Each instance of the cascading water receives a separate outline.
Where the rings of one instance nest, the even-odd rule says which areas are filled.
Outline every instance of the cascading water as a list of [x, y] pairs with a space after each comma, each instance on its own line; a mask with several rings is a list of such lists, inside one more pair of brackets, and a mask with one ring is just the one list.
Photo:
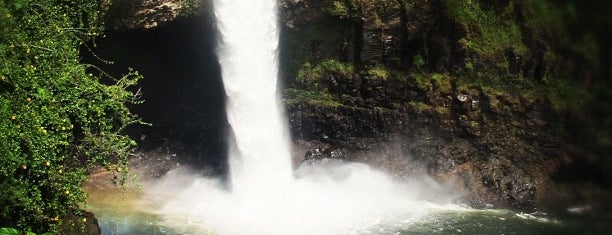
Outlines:
[[187, 226], [192, 231], [202, 229], [223, 235], [234, 234], [298, 235], [303, 234], [348, 234], [365, 232], [382, 225], [386, 229], [392, 228], [391, 224], [405, 224], [442, 207], [417, 199], [423, 196], [420, 184], [396, 181], [386, 174], [372, 169], [364, 164], [335, 162], [304, 164], [293, 173], [292, 168], [287, 133], [278, 99], [277, 82], [278, 64], [277, 60], [278, 38], [276, 8], [277, 0], [215, 0], [214, 4], [220, 38], [218, 52], [227, 98], [227, 114], [232, 133], [230, 155], [230, 191], [217, 180], [194, 176], [179, 169], [172, 171], [163, 179], [146, 188], [146, 194], [154, 198], [148, 200], [161, 202], [163, 206], [154, 212], [164, 218], [169, 227]]
[[278, 69], [277, 52], [279, 37], [277, 26], [276, 0], [227, 1], [215, 0], [214, 4], [220, 38], [218, 54], [222, 70], [222, 76], [228, 100], [227, 107], [227, 114], [229, 123], [233, 132], [233, 147], [230, 151], [230, 168], [232, 189], [235, 194], [241, 194], [250, 195], [261, 192], [272, 193], [278, 188], [290, 181], [292, 173], [289, 146], [286, 131], [278, 101], [277, 84]]
[[230, 188], [226, 187], [227, 182], [194, 174], [181, 167], [172, 170], [163, 177], [142, 182], [143, 194], [139, 191], [126, 198], [124, 193], [104, 194], [90, 194], [98, 199], [96, 214], [100, 218], [103, 235], [118, 234], [191, 234], [246, 235], [312, 235], [377, 234], [529, 234], [547, 231], [551, 234], [563, 234], [564, 227], [557, 225], [557, 221], [526, 214], [495, 210], [476, 210], [447, 203], [453, 196], [450, 191], [441, 194], [435, 183], [424, 184], [423, 176], [399, 180], [364, 164], [325, 160], [305, 163], [292, 172], [286, 128], [283, 122], [277, 91], [277, 52], [278, 38], [276, 8], [276, 0], [213, 0], [220, 34], [218, 55], [227, 96], [227, 117], [232, 130], [230, 157]]
[[[302, 235], [389, 234], [486, 234], [499, 233], [498, 229], [507, 225], [506, 219], [521, 228], [533, 223], [518, 221], [532, 217], [493, 210], [478, 211], [448, 203], [453, 196], [449, 191], [442, 193], [435, 183], [428, 183], [423, 176], [399, 180], [364, 164], [327, 160], [304, 163], [293, 172], [291, 165], [287, 135], [277, 94], [277, 54], [278, 38], [276, 8], [276, 0], [213, 0], [220, 36], [218, 51], [227, 98], [227, 117], [232, 130], [230, 157], [230, 188], [224, 180], [199, 176], [179, 167], [170, 171], [164, 177], [142, 182], [143, 194], [128, 207], [124, 206], [122, 200], [107, 199], [120, 206], [118, 210], [130, 214], [135, 211], [141, 224], [127, 223], [123, 226], [108, 226], [108, 220], [119, 221], [115, 215], [102, 222], [103, 234], [204, 234], [235, 235]], [[513, 233], [518, 229], [510, 227], [502, 231]], [[108, 210], [108, 206], [102, 203], [98, 211]]]

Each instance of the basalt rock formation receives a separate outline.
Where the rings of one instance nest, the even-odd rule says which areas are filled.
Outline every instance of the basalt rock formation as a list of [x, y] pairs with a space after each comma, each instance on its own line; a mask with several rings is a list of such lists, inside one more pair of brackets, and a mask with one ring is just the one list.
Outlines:
[[[281, 23], [281, 78], [294, 147], [295, 163], [311, 159], [340, 158], [371, 162], [399, 174], [409, 174], [424, 166], [428, 174], [441, 181], [450, 182], [466, 190], [466, 198], [476, 205], [491, 204], [529, 209], [545, 206], [553, 194], [559, 204], [595, 202], [603, 196], [585, 194], [575, 182], [585, 182], [607, 190], [612, 186], [610, 149], [610, 107], [601, 104], [609, 103], [610, 49], [608, 43], [610, 22], [607, 18], [591, 21], [579, 30], [568, 30], [583, 22], [563, 10], [575, 7], [575, 13], [587, 20], [590, 10], [605, 11], [611, 7], [540, 0], [471, 1], [453, 0], [279, 0]], [[178, 18], [196, 15], [203, 20], [212, 21], [210, 1], [137, 1], [117, 1], [111, 5], [107, 22], [113, 29], [151, 28]], [[601, 202], [600, 208], [611, 209]], [[576, 34], [593, 36], [584, 38]]]
[[[566, 174], [578, 178], [599, 181], [606, 188], [605, 177], [582, 174], [570, 169], [589, 161], [593, 171], [604, 172], [610, 165], [604, 152], [588, 153], [573, 136], [578, 130], [567, 123], [589, 126], [581, 114], [588, 113], [584, 99], [575, 91], [564, 90], [574, 82], [586, 78], [576, 71], [593, 71], [597, 68], [567, 69], [566, 65], [580, 64], [575, 57], [567, 56], [567, 44], [572, 40], [563, 27], [561, 6], [547, 1], [413, 1], [391, 0], [377, 1], [281, 0], [283, 35], [281, 60], [284, 65], [285, 96], [293, 138], [314, 148], [305, 154], [304, 158], [341, 156], [358, 160], [392, 156], [396, 159], [409, 159], [415, 164], [423, 164], [431, 175], [442, 181], [450, 181], [468, 190], [467, 197], [474, 204], [491, 204], [529, 209], [541, 208], [553, 193], [561, 204], [585, 197], [572, 188], [560, 193], [557, 189], [566, 183], [557, 176]], [[574, 73], [574, 77], [565, 80], [565, 73]], [[609, 149], [610, 145], [603, 143], [599, 149]], [[599, 74], [605, 81], [607, 75], [603, 72]]]
[[179, 18], [194, 15], [201, 10], [208, 9], [209, 1], [185, 0], [110, 0], [103, 6], [107, 12], [105, 21], [110, 28], [117, 30], [142, 29], [148, 29], [157, 27], [173, 21]]

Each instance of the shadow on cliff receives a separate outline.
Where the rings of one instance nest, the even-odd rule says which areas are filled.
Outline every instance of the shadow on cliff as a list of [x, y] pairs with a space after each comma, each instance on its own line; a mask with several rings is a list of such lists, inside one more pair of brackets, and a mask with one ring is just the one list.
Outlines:
[[[135, 89], [141, 89], [144, 103], [132, 107], [133, 112], [153, 126], [135, 126], [127, 131], [139, 144], [139, 152], [145, 153], [144, 160], [150, 157], [189, 165], [197, 169], [212, 169], [212, 174], [224, 174], [226, 170], [226, 116], [224, 108], [225, 98], [218, 61], [215, 52], [216, 33], [213, 21], [204, 16], [177, 20], [167, 25], [150, 30], [133, 30], [124, 32], [110, 31], [105, 38], [98, 38], [91, 50], [83, 50], [83, 61], [98, 66], [116, 78], [127, 73], [129, 66], [140, 72], [144, 77]], [[111, 66], [95, 57], [116, 62]]]

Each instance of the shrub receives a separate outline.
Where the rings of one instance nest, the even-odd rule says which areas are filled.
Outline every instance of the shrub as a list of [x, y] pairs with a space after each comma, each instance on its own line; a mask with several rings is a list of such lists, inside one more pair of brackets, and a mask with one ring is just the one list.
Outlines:
[[[92, 67], [79, 62], [79, 46], [85, 41], [101, 33], [99, 10], [101, 1], [84, 0], [9, 0], [0, 2], [0, 83], [0, 187], [4, 191], [0, 195], [0, 226], [13, 226], [23, 231], [57, 231], [64, 213], [78, 210], [86, 197], [80, 186], [86, 179], [88, 170], [97, 164], [124, 174], [126, 168], [127, 158], [135, 142], [121, 133], [127, 125], [138, 122], [137, 117], [130, 113], [125, 104], [134, 102], [134, 94], [125, 89], [137, 83], [140, 76], [134, 71], [122, 78], [116, 79], [88, 72]], [[120, 182], [123, 174], [118, 174], [117, 178]]]
[[303, 103], [324, 105], [329, 106], [336, 107], [342, 105], [338, 101], [334, 99], [332, 95], [328, 93], [323, 91], [302, 90], [300, 89], [290, 88], [285, 90], [284, 99], [285, 103], [290, 105], [295, 104], [299, 104]]
[[514, 20], [514, 9], [516, 6], [512, 3], [500, 11], [484, 9], [478, 1], [448, 0], [443, 1], [445, 8], [450, 16], [454, 18], [467, 32], [466, 38], [459, 42], [466, 48], [472, 50], [481, 55], [487, 57], [495, 57], [499, 55], [503, 55], [504, 51], [509, 49], [520, 55], [526, 54], [528, 48], [522, 43], [522, 36], [520, 27]]
[[423, 57], [419, 54], [413, 56], [412, 62], [413, 60], [413, 65], [420, 71], [422, 66], [426, 65], [425, 64], [425, 61]]
[[332, 76], [336, 75], [348, 78], [352, 77], [354, 70], [353, 65], [349, 64], [335, 60], [327, 60], [313, 66], [309, 63], [305, 63], [302, 67], [298, 72], [298, 82], [303, 82], [301, 83], [316, 81], [323, 79], [327, 76]]
[[378, 65], [368, 69], [368, 75], [379, 79], [386, 80], [390, 77], [390, 73], [388, 69], [383, 65]]
[[[36, 235], [36, 233], [31, 232], [27, 232], [23, 233], [17, 229], [11, 228], [0, 228], [0, 235]], [[39, 234], [42, 235], [55, 235], [55, 233], [48, 232], [48, 233]]]
[[353, 0], [336, 0], [332, 1], [324, 1], [322, 4], [322, 10], [330, 15], [338, 17], [342, 19], [345, 19], [358, 17], [358, 9], [357, 2]]

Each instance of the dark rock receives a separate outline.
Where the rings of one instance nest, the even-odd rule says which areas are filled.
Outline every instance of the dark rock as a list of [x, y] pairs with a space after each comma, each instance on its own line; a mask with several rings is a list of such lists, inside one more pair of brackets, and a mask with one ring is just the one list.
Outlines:
[[340, 159], [344, 158], [344, 154], [342, 150], [337, 148], [326, 148], [318, 147], [313, 149], [306, 152], [304, 156], [304, 160], [319, 160], [325, 158], [333, 158]]
[[182, 16], [186, 16], [198, 12], [203, 12], [210, 9], [210, 0], [125, 0], [112, 0], [107, 8], [107, 15], [106, 19], [107, 25], [116, 30], [137, 29], [147, 29], [157, 27], [173, 21]]
[[[308, 159], [329, 158], [332, 149], [341, 149], [347, 159], [358, 160], [368, 159], [362, 155], [375, 156], [375, 150], [386, 149], [398, 143], [401, 147], [396, 149], [398, 155], [413, 162], [403, 166], [410, 168], [423, 164], [429, 173], [440, 180], [449, 180], [465, 186], [468, 192], [467, 199], [471, 201], [533, 210], [546, 190], [543, 184], [549, 181], [552, 174], [558, 169], [558, 165], [548, 163], [568, 151], [564, 144], [568, 139], [561, 126], [543, 103], [522, 101], [508, 94], [501, 94], [494, 97], [482, 94], [478, 88], [465, 92], [454, 88], [447, 92], [433, 87], [423, 101], [403, 103], [411, 93], [401, 93], [407, 96], [387, 96], [382, 92], [377, 99], [349, 105], [331, 106], [320, 104], [297, 104], [287, 107], [293, 138], [310, 142], [326, 143], [325, 147], [316, 147], [305, 153]], [[419, 90], [416, 84], [404, 83], [404, 89]], [[396, 103], [400, 106], [378, 107], [378, 102], [389, 104]]]
[[92, 212], [84, 211], [79, 211], [78, 213], [70, 212], [64, 217], [62, 221], [62, 225], [60, 229], [60, 234], [65, 235], [97, 235], [102, 234], [97, 220]]
[[494, 194], [500, 196], [502, 200], [514, 207], [526, 209], [534, 209], [535, 197], [537, 186], [533, 178], [520, 168], [513, 164], [508, 159], [493, 157], [481, 166], [482, 179], [483, 184], [493, 191]]
[[[463, 22], [452, 15], [445, 1], [337, 1], [345, 4], [356, 3], [343, 14], [333, 13], [332, 0], [280, 0], [279, 4], [281, 25], [281, 82], [287, 87], [294, 86], [299, 69], [306, 63], [313, 65], [331, 59], [352, 65], [355, 69], [353, 74], [346, 76], [336, 74], [326, 75], [315, 81], [318, 91], [328, 92], [333, 98], [333, 105], [313, 102], [293, 103], [286, 108], [294, 142], [294, 165], [308, 159], [339, 158], [372, 162], [400, 174], [424, 164], [428, 173], [440, 180], [447, 180], [463, 186], [468, 192], [467, 199], [475, 204], [491, 204], [532, 209], [548, 197], [557, 179], [553, 176], [575, 168], [567, 166], [582, 161], [569, 142], [566, 119], [552, 108], [550, 102], [537, 98], [526, 98], [524, 90], [511, 88], [517, 84], [542, 82], [544, 75], [559, 65], [544, 55], [553, 54], [552, 43], [541, 38], [525, 25], [522, 8], [511, 0], [499, 1], [473, 1], [485, 11], [500, 13], [513, 6], [514, 11], [506, 21], [510, 24], [518, 24], [522, 39], [517, 43], [524, 46], [523, 52], [504, 44], [499, 51], [476, 51], [469, 39], [480, 33], [472, 24]], [[128, 13], [127, 17], [117, 16], [111, 25], [121, 28], [146, 28], [181, 16], [180, 9], [169, 6], [178, 1], [144, 0], [132, 2], [116, 0], [117, 3], [129, 4], [120, 13]], [[384, 78], [371, 75], [368, 70], [377, 67], [384, 68], [389, 75]], [[587, 166], [594, 166], [601, 162], [611, 166], [610, 160], [590, 162]], [[494, 88], [488, 81], [504, 84]]]

